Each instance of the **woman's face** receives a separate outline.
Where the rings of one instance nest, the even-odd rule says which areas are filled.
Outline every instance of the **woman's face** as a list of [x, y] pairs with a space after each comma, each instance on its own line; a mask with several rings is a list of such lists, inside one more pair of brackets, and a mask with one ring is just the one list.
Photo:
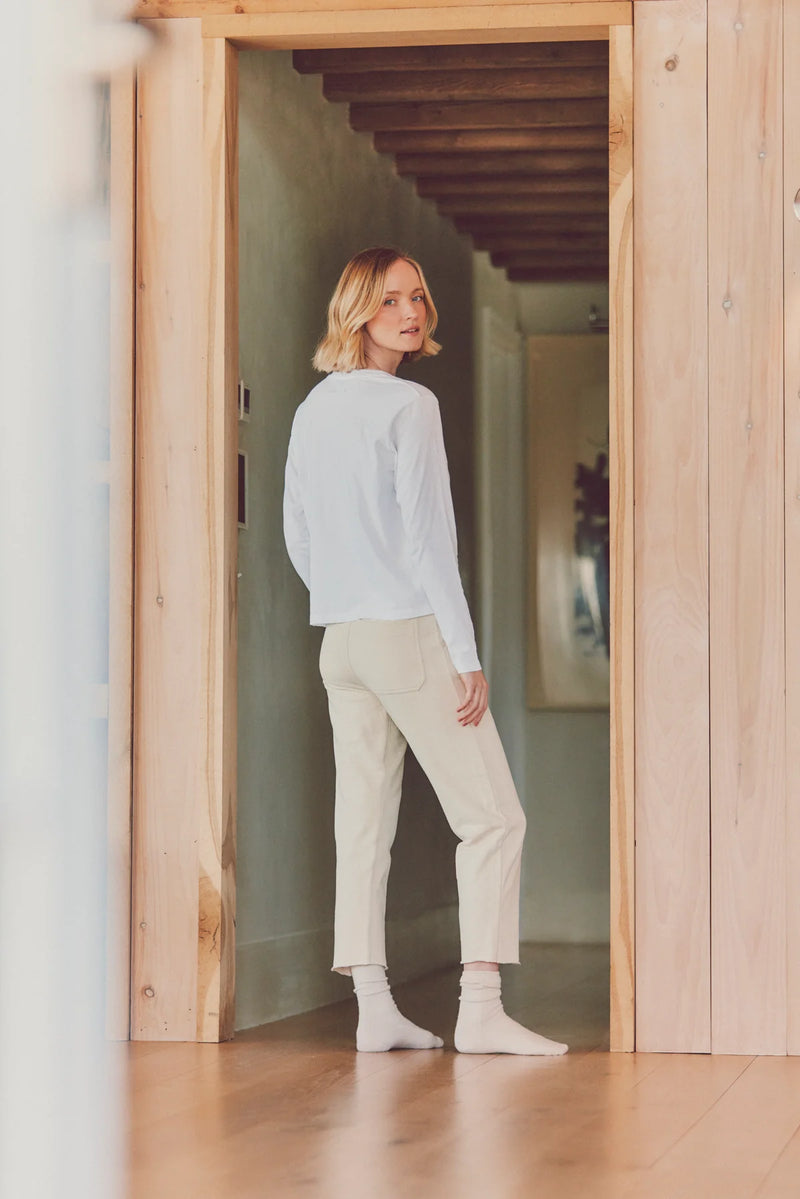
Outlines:
[[391, 266], [387, 274], [382, 304], [377, 314], [365, 324], [365, 346], [367, 357], [381, 369], [395, 371], [405, 353], [418, 351], [424, 342], [426, 322], [426, 307], [423, 290], [416, 269], [404, 260], [399, 259]]

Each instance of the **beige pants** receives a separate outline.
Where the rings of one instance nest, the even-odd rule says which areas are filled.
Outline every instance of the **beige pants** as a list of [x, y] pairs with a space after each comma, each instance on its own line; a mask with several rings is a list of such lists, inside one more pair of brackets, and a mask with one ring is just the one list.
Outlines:
[[519, 878], [525, 818], [491, 713], [487, 712], [478, 726], [461, 727], [455, 714], [464, 690], [433, 615], [403, 620], [345, 622], [326, 627], [319, 665], [328, 695], [336, 764], [336, 888], [334, 970], [357, 964], [385, 964], [385, 907], [391, 848], [397, 824], [405, 750], [408, 743], [435, 790], [450, 826], [460, 841], [456, 853], [462, 961], [518, 962]]

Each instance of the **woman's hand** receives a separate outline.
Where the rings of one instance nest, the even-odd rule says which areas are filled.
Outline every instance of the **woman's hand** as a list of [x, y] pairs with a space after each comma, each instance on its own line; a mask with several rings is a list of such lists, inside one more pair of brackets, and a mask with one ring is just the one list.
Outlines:
[[465, 689], [465, 699], [457, 709], [458, 720], [463, 727], [473, 723], [477, 726], [487, 709], [488, 705], [488, 682], [481, 670], [459, 674]]

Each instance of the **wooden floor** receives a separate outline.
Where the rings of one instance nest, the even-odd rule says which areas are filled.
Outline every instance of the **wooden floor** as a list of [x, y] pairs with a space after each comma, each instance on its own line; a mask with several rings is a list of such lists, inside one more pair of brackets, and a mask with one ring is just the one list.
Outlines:
[[131, 1199], [303, 1199], [739, 1199], [800, 1199], [800, 1059], [607, 1053], [607, 951], [595, 948], [526, 946], [521, 968], [506, 968], [504, 988], [507, 1009], [542, 1032], [571, 1043], [567, 1057], [546, 1059], [458, 1055], [452, 1048], [458, 970], [447, 970], [394, 991], [405, 1013], [446, 1037], [444, 1051], [356, 1054], [352, 1047], [356, 1012], [351, 1001], [245, 1033], [228, 1045], [131, 1044]]

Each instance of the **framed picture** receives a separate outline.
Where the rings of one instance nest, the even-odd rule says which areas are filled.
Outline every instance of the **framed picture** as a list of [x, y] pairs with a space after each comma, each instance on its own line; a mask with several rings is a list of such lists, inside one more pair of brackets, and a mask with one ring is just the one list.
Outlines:
[[609, 708], [609, 506], [608, 439], [609, 419], [608, 364], [609, 342], [607, 333], [537, 336], [528, 339], [528, 569], [527, 692], [528, 706], [535, 709], [600, 710]]

